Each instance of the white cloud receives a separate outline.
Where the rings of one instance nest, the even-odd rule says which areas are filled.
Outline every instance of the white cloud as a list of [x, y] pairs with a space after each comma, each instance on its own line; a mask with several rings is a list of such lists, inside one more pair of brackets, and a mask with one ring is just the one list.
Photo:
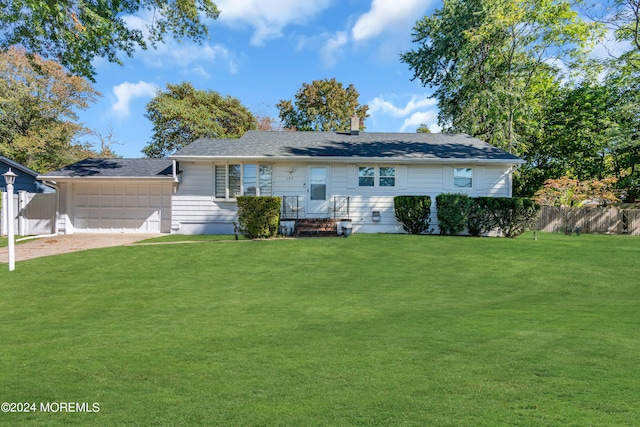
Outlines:
[[154, 84], [142, 81], [135, 83], [125, 82], [114, 87], [113, 92], [116, 98], [116, 102], [112, 106], [112, 111], [118, 116], [125, 118], [130, 116], [130, 105], [133, 100], [137, 98], [152, 98], [156, 93], [159, 87]]
[[410, 100], [402, 107], [397, 107], [391, 102], [386, 100], [382, 97], [377, 97], [368, 103], [370, 113], [379, 113], [389, 115], [396, 117], [405, 117], [416, 110], [427, 108], [431, 109], [436, 108], [437, 102], [434, 98], [429, 98], [425, 95], [412, 95]]
[[211, 68], [218, 63], [222, 64], [231, 75], [237, 73], [238, 67], [238, 63], [234, 56], [228, 49], [221, 45], [216, 45], [182, 44], [171, 40], [167, 40], [166, 44], [158, 45], [157, 49], [151, 49], [143, 54], [138, 55], [146, 64], [155, 68], [175, 67], [183, 72], [183, 74], [193, 71], [193, 74], [208, 78], [211, 77], [208, 71], [203, 74], [203, 71]]
[[[184, 74], [194, 74], [208, 79], [212, 76], [207, 70], [212, 64], [222, 63], [232, 75], [238, 72], [238, 63], [234, 54], [221, 44], [200, 44], [188, 41], [180, 42], [171, 37], [166, 37], [163, 43], [157, 43], [155, 47], [150, 47], [146, 50], [140, 50], [136, 53], [136, 57], [141, 59], [146, 64], [155, 68], [176, 67]], [[149, 34], [148, 27], [153, 22], [153, 15], [147, 10], [139, 15], [130, 15], [123, 17], [128, 26], [140, 30], [146, 38]]]
[[437, 124], [437, 111], [433, 110], [428, 111], [414, 113], [409, 117], [405, 119], [402, 126], [401, 125], [400, 131], [404, 132], [409, 131], [415, 131], [420, 125], [424, 124], [428, 125], [430, 130], [435, 133], [440, 132], [441, 128]]
[[341, 49], [347, 44], [348, 40], [348, 36], [347, 32], [343, 31], [337, 31], [334, 35], [330, 35], [324, 45], [320, 50], [320, 55], [322, 59], [324, 64], [327, 68], [331, 68], [335, 67], [338, 58], [341, 52]]
[[371, 9], [357, 20], [351, 31], [353, 40], [358, 41], [366, 40], [375, 37], [388, 29], [401, 28], [412, 28], [418, 18], [419, 19], [432, 2], [432, 0], [372, 0]]
[[255, 30], [251, 40], [251, 45], [260, 46], [270, 39], [281, 37], [283, 28], [292, 24], [304, 24], [316, 15], [330, 6], [332, 0], [273, 0], [269, 1], [259, 0], [217, 0], [216, 4], [221, 12], [218, 20], [231, 26], [252, 26]]
[[398, 106], [381, 96], [376, 97], [368, 103], [369, 107], [369, 112], [372, 119], [383, 121], [382, 117], [390, 117], [404, 119], [400, 131], [404, 132], [409, 131], [413, 131], [422, 124], [427, 124], [432, 132], [439, 132], [440, 128], [437, 124], [438, 109], [436, 100], [425, 95], [414, 95], [403, 105]]

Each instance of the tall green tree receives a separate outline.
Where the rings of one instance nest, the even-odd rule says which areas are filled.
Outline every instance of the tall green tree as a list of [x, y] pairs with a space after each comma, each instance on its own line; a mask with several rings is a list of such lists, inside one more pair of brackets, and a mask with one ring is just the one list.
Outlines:
[[612, 13], [607, 10], [609, 14], [606, 19], [615, 31], [616, 39], [620, 41], [630, 41], [632, 48], [626, 55], [632, 54], [635, 65], [640, 67], [640, 53], [640, 0], [614, 0]]
[[428, 125], [423, 123], [419, 125], [419, 126], [416, 130], [417, 133], [431, 133], [431, 131]]
[[582, 21], [573, 9], [570, 0], [445, 0], [442, 7], [419, 21], [414, 28], [414, 40], [417, 49], [401, 54], [401, 60], [408, 64], [414, 75], [423, 85], [434, 88], [439, 110], [439, 122], [445, 131], [465, 132], [516, 154], [521, 154], [527, 150], [528, 139], [541, 132], [536, 122], [548, 93], [559, 85], [559, 67], [553, 64], [557, 61], [577, 61], [588, 45], [598, 34], [596, 24]]
[[609, 89], [612, 103], [615, 107], [615, 120], [616, 128], [611, 137], [612, 160], [613, 176], [618, 179], [618, 187], [626, 189], [626, 201], [640, 200], [640, 64], [632, 58], [630, 67], [627, 62], [613, 62], [616, 66], [611, 70], [602, 84]]
[[533, 140], [523, 156], [527, 162], [521, 170], [515, 182], [515, 192], [521, 195], [531, 196], [547, 180], [567, 176], [580, 180], [616, 178], [618, 188], [625, 189], [632, 199], [640, 195], [640, 69], [626, 66], [624, 62], [612, 61], [604, 79], [587, 79], [566, 84], [551, 96], [539, 118], [539, 125], [544, 131]]
[[276, 106], [279, 110], [279, 116], [286, 128], [301, 131], [331, 131], [344, 132], [350, 130], [351, 118], [355, 113], [360, 120], [360, 128], [364, 129], [364, 121], [368, 116], [367, 112], [369, 107], [365, 105], [360, 105], [358, 100], [359, 94], [352, 83], [346, 88], [333, 77], [332, 79], [315, 80], [310, 84], [304, 83], [295, 96], [295, 101], [287, 100], [281, 100]]
[[86, 109], [100, 95], [85, 78], [69, 75], [63, 67], [55, 61], [45, 60], [37, 55], [29, 59], [25, 51], [17, 48], [12, 48], [0, 54], [0, 154], [40, 172], [44, 172], [55, 169], [84, 158], [95, 155], [88, 145], [77, 143], [78, 137], [91, 131], [77, 122], [77, 111]]
[[[132, 57], [136, 47], [147, 48], [148, 42], [152, 45], [163, 40], [169, 33], [178, 39], [190, 39], [201, 42], [209, 32], [203, 18], [217, 19], [219, 12], [215, 4], [210, 0], [61, 0], [53, 1], [31, 0], [0, 0], [0, 49], [6, 49], [13, 45], [23, 46], [29, 54], [37, 54], [43, 57], [55, 59], [73, 73], [93, 80], [96, 71], [90, 62], [97, 57], [104, 57], [112, 62], [121, 63], [117, 53], [123, 52]], [[130, 27], [124, 18], [128, 15], [148, 11], [153, 14], [153, 20], [148, 26], [148, 39], [140, 29]]]
[[167, 83], [167, 90], [159, 93], [147, 105], [147, 111], [145, 115], [153, 124], [153, 131], [152, 140], [142, 151], [146, 156], [157, 158], [166, 156], [200, 138], [238, 138], [250, 129], [256, 129], [257, 123], [253, 114], [236, 98], [229, 96], [223, 96], [214, 91], [195, 89], [190, 83], [185, 82], [175, 85]]

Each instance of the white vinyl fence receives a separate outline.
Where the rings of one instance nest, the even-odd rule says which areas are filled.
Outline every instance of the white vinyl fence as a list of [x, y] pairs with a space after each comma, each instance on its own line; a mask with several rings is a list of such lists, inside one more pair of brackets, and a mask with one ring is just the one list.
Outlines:
[[[582, 208], [572, 212], [563, 219], [562, 211], [558, 208], [542, 206], [541, 213], [537, 226], [537, 230], [551, 232], [564, 232], [567, 227], [571, 230], [586, 233], [619, 234], [640, 235], [640, 209], [621, 209], [613, 207], [604, 207]], [[564, 224], [567, 217], [569, 224]]]
[[[14, 228], [16, 235], [25, 236], [31, 235], [50, 234], [55, 231], [56, 201], [56, 193], [28, 193], [23, 190], [18, 193], [13, 195], [14, 203]], [[7, 234], [8, 226], [7, 209], [6, 211], [8, 193], [2, 191], [1, 225], [0, 232], [3, 236]]]

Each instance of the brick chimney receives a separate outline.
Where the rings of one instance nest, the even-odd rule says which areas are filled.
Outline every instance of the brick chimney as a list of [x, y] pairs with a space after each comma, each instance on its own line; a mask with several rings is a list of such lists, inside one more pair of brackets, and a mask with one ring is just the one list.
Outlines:
[[350, 132], [351, 135], [359, 135], [360, 119], [358, 118], [356, 113], [353, 113], [355, 114], [351, 117]]

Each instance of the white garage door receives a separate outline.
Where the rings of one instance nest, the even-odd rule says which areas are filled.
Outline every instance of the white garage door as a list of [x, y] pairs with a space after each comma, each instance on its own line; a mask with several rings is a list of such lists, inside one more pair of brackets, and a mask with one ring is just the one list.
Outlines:
[[170, 232], [171, 194], [171, 184], [99, 184], [74, 184], [74, 227], [77, 232], [88, 232], [92, 233], [107, 232]]

